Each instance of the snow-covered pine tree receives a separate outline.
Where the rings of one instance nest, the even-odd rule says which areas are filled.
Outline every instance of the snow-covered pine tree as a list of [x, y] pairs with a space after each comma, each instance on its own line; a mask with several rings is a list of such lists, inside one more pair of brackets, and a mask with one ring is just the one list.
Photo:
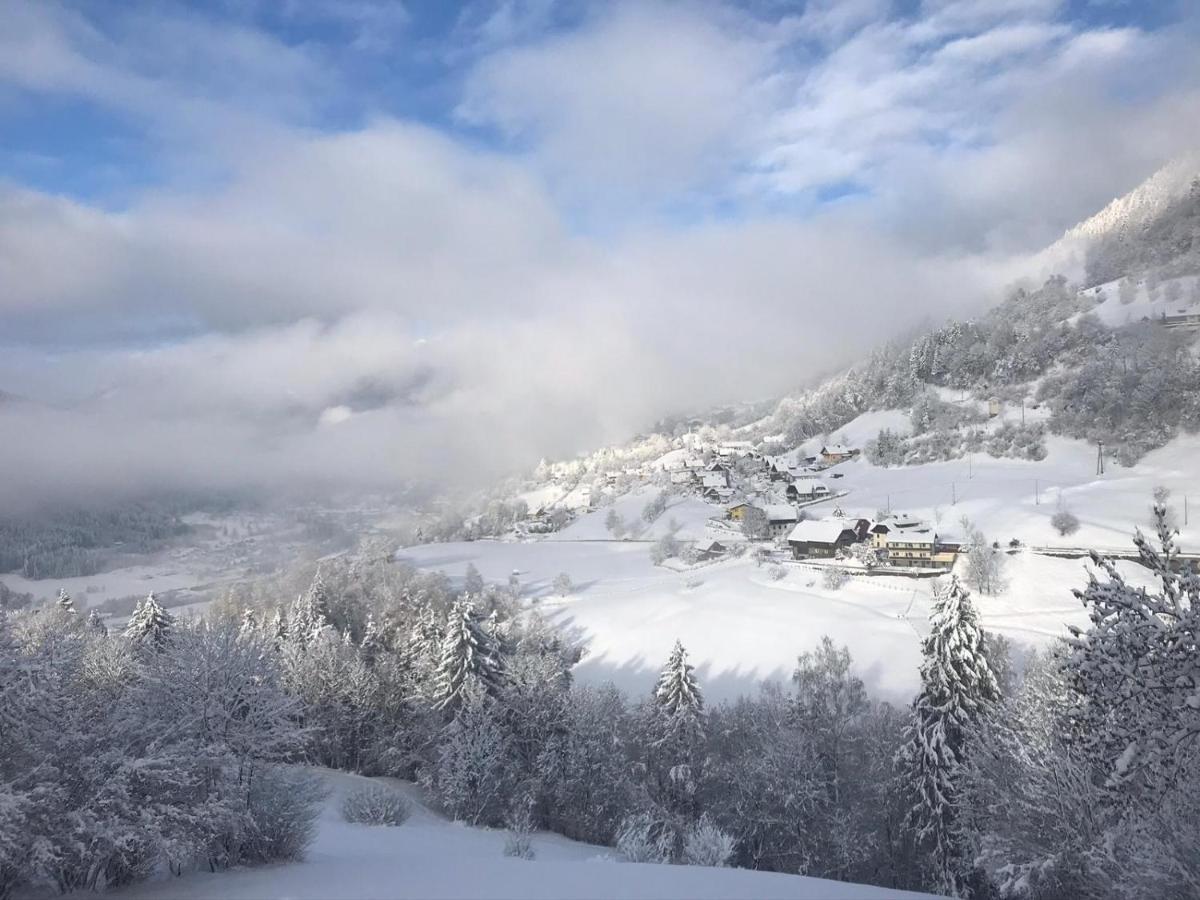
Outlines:
[[705, 741], [705, 713], [702, 693], [682, 643], [677, 640], [657, 683], [650, 707], [648, 765], [652, 784], [652, 798], [674, 822], [676, 856], [681, 851], [682, 827], [698, 814], [697, 799]]
[[373, 614], [368, 614], [359, 648], [360, 655], [365, 665], [372, 666], [378, 654], [383, 651], [384, 647], [383, 637], [378, 626]]
[[694, 667], [688, 662], [687, 653], [681, 642], [677, 640], [668, 660], [659, 677], [654, 696], [662, 727], [661, 743], [673, 740], [683, 740], [689, 743], [702, 740], [704, 735], [703, 714], [703, 696], [694, 672]]
[[98, 611], [92, 608], [89, 612], [86, 618], [85, 625], [88, 631], [101, 636], [108, 636], [108, 629]]
[[273, 638], [276, 647], [278, 647], [287, 639], [289, 631], [288, 626], [288, 622], [281, 607], [277, 607], [269, 625], [269, 632]]
[[76, 608], [73, 599], [65, 589], [60, 588], [57, 596], [56, 603], [59, 608], [68, 613], [76, 613]]
[[329, 592], [324, 579], [319, 566], [308, 590], [298, 596], [292, 608], [289, 624], [289, 636], [291, 640], [303, 646], [312, 642], [325, 628], [329, 627]]
[[135, 610], [124, 633], [126, 637], [136, 644], [156, 650], [162, 649], [169, 643], [175, 620], [159, 603], [154, 592], [150, 592]]
[[984, 635], [968, 593], [952, 574], [948, 582], [936, 586], [930, 618], [931, 632], [922, 644], [921, 689], [913, 705], [913, 717], [899, 761], [912, 789], [915, 803], [907, 819], [921, 847], [927, 851], [934, 889], [957, 896], [966, 891], [972, 858], [969, 839], [960, 822], [958, 808], [969, 742], [989, 708], [999, 700], [999, 688], [986, 653]]
[[478, 617], [473, 603], [468, 597], [456, 603], [448, 618], [434, 685], [434, 704], [437, 709], [454, 712], [461, 706], [464, 688], [473, 684], [487, 694], [494, 695], [498, 688], [502, 677], [502, 662], [498, 643]]
[[258, 627], [257, 616], [252, 608], [246, 607], [243, 612], [240, 628], [240, 633], [245, 634], [251, 634], [257, 631]]
[[1092, 560], [1105, 578], [1100, 581], [1093, 572], [1085, 589], [1074, 592], [1088, 610], [1092, 626], [1086, 631], [1073, 627], [1066, 664], [1071, 693], [1074, 742], [1108, 774], [1108, 787], [1115, 789], [1130, 783], [1144, 799], [1178, 780], [1174, 777], [1192, 758], [1200, 736], [1200, 666], [1197, 662], [1196, 638], [1200, 631], [1200, 579], [1193, 568], [1180, 566], [1179, 551], [1163, 504], [1154, 505], [1158, 550], [1137, 530], [1134, 540], [1142, 563], [1157, 579], [1160, 587], [1153, 592], [1128, 585], [1111, 561], [1092, 553]]

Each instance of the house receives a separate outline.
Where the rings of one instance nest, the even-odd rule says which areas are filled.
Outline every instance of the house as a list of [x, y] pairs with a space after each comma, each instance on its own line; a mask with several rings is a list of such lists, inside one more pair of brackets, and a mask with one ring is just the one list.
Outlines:
[[791, 466], [785, 457], [763, 457], [764, 467], [771, 481], [788, 481], [792, 480]]
[[693, 475], [688, 469], [674, 469], [670, 471], [670, 482], [673, 484], [690, 484], [693, 480]]
[[740, 522], [744, 520], [746, 510], [752, 505], [747, 502], [743, 501], [727, 507], [727, 518], [731, 520]]
[[859, 451], [840, 443], [835, 444], [822, 447], [819, 455], [822, 462], [826, 464], [830, 464], [839, 463], [853, 458]]
[[809, 501], [831, 496], [831, 490], [819, 479], [807, 477], [799, 477], [786, 487], [785, 493], [788, 500], [794, 502]]
[[709, 560], [717, 558], [727, 552], [727, 547], [719, 542], [711, 539], [696, 544], [694, 548], [698, 559], [703, 560]]
[[749, 441], [725, 441], [720, 444], [717, 449], [718, 456], [727, 457], [744, 457], [750, 455], [753, 451], [753, 444]]
[[814, 558], [830, 558], [835, 556], [843, 549], [861, 540], [857, 520], [837, 519], [815, 519], [801, 522], [791, 529], [787, 539], [795, 559]]
[[767, 530], [769, 538], [776, 539], [785, 536], [796, 524], [799, 520], [799, 514], [795, 508], [787, 505], [767, 505], [762, 508], [767, 520]]
[[959, 549], [958, 542], [942, 541], [935, 531], [911, 516], [898, 516], [874, 524], [870, 529], [872, 546], [883, 551], [888, 565], [898, 567], [950, 570], [953, 566]]
[[729, 480], [728, 473], [724, 471], [709, 471], [700, 474], [700, 486], [702, 489], [717, 488], [727, 488], [729, 485]]
[[734, 496], [734, 488], [713, 486], [703, 489], [701, 493], [701, 497], [708, 502], [716, 504], [722, 504], [726, 503]]

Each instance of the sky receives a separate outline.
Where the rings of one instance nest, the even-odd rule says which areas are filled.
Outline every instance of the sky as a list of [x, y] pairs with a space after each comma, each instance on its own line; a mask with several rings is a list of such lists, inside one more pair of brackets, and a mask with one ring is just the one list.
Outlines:
[[744, 2], [579, 0], [211, 0], [207, 2], [0, 0], [0, 391], [23, 399], [0, 402], [0, 467], [0, 499], [55, 497], [98, 488], [287, 486], [386, 488], [410, 479], [475, 487], [514, 470], [625, 438], [663, 414], [776, 395], [842, 365], [918, 323], [977, 313], [1018, 277], [1043, 277], [1032, 257], [1072, 226], [1200, 142], [1200, 7], [1187, 0], [748, 0]]

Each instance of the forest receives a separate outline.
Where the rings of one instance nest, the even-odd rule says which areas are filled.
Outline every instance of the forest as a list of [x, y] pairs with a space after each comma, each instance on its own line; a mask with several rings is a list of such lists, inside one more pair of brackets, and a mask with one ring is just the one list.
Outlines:
[[611, 847], [624, 860], [739, 866], [980, 898], [1189, 897], [1200, 883], [1200, 823], [1192, 798], [1200, 782], [1200, 696], [1189, 637], [1200, 627], [1200, 578], [1178, 566], [1173, 535], [1160, 506], [1155, 540], [1136, 534], [1135, 545], [1160, 586], [1152, 592], [1132, 588], [1106, 560], [1094, 558], [1095, 575], [1075, 592], [1092, 619], [1049, 652], [1029, 654], [981, 628], [969, 590], [952, 577], [939, 585], [922, 656], [920, 692], [906, 708], [870, 697], [848, 652], [827, 640], [799, 650], [791, 684], [765, 684], [759, 694], [711, 705], [680, 643], [641, 697], [573, 682], [584, 649], [519, 602], [520, 584], [488, 585], [471, 569], [462, 585], [394, 563], [375, 549], [230, 592], [197, 621], [177, 621], [151, 596], [142, 601], [123, 634], [109, 634], [99, 616], [80, 614], [67, 594], [45, 609], [4, 613], [0, 624], [0, 898], [28, 885], [100, 889], [139, 880], [158, 870], [216, 869], [300, 857], [311, 835], [321, 787], [297, 762], [420, 781], [433, 802], [458, 821], [510, 829], [518, 840], [533, 826]]

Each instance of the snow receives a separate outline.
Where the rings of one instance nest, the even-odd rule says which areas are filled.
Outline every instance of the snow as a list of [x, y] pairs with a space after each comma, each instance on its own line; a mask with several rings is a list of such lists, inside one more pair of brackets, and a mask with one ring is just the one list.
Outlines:
[[[424, 806], [416, 786], [388, 779], [372, 779], [328, 771], [324, 774], [332, 790], [319, 824], [317, 837], [304, 862], [213, 873], [201, 872], [170, 880], [147, 882], [111, 893], [123, 900], [170, 897], [179, 900], [288, 900], [358, 898], [563, 898], [607, 897], [646, 898], [787, 898], [795, 900], [868, 900], [872, 898], [917, 898], [933, 896], [790, 875], [744, 870], [626, 863], [615, 860], [611, 849], [571, 841], [558, 835], [539, 833], [532, 837], [536, 858], [531, 861], [503, 857], [504, 832], [452, 823]], [[406, 794], [414, 806], [410, 820], [398, 827], [356, 825], [343, 822], [338, 809], [346, 793], [383, 781]]]
[[110, 570], [96, 575], [31, 580], [16, 573], [0, 574], [0, 581], [16, 592], [33, 594], [35, 601], [48, 601], [56, 597], [60, 588], [66, 590], [75, 600], [77, 607], [93, 606], [110, 599], [134, 596], [143, 597], [150, 592], [162, 593], [197, 587], [204, 577], [196, 572], [167, 565], [137, 565]]
[[[876, 696], [906, 704], [918, 686], [919, 640], [926, 632], [932, 581], [893, 575], [855, 576], [839, 591], [824, 589], [819, 564], [794, 563], [779, 555], [787, 576], [777, 581], [746, 556], [699, 566], [655, 567], [645, 543], [613, 541], [603, 525], [606, 508], [586, 514], [550, 539], [523, 543], [482, 541], [408, 548], [401, 554], [417, 566], [461, 577], [472, 561], [487, 580], [502, 583], [518, 569], [525, 597], [554, 619], [575, 632], [588, 651], [576, 674], [585, 683], [613, 682], [635, 696], [649, 691], [676, 638], [685, 644], [708, 696], [718, 700], [753, 691], [763, 679], [789, 680], [798, 654], [813, 648], [824, 634], [849, 647], [861, 676]], [[1178, 512], [1183, 550], [1200, 548], [1200, 527], [1182, 524], [1182, 496], [1200, 497], [1199, 436], [1179, 438], [1127, 469], [1111, 463], [1103, 476], [1095, 475], [1095, 448], [1080, 441], [1050, 437], [1047, 459], [1037, 463], [984, 456], [912, 467], [880, 468], [859, 459], [839, 465], [838, 488], [850, 491], [836, 502], [849, 514], [873, 518], [880, 508], [917, 516], [942, 534], [960, 534], [963, 514], [1003, 547], [1015, 536], [1027, 547], [1086, 548], [1130, 553], [1134, 526], [1149, 529], [1151, 494], [1157, 484], [1170, 488]], [[1025, 549], [1005, 556], [1004, 589], [994, 596], [975, 596], [983, 626], [1024, 643], [1043, 647], [1066, 634], [1066, 625], [1087, 625], [1084, 609], [1071, 592], [1086, 585], [1088, 559], [1048, 557]], [[660, 533], [672, 515], [685, 524], [680, 533], [691, 539], [734, 537], [707, 520], [721, 510], [695, 499], [673, 499], [667, 511], [641, 538]], [[1079, 532], [1063, 538], [1049, 524], [1060, 497], [1081, 521]], [[616, 502], [626, 521], [636, 520], [656, 489], [640, 489]], [[1134, 562], [1120, 562], [1117, 566], [1132, 584], [1149, 584], [1148, 573]], [[567, 572], [576, 587], [566, 598], [558, 598], [550, 585], [558, 573]], [[878, 415], [851, 422], [850, 433], [879, 427]]]
[[[634, 540], [645, 541], [654, 540], [668, 533], [672, 518], [682, 526], [676, 534], [681, 540], [699, 540], [719, 536], [708, 528], [711, 517], [724, 515], [724, 507], [711, 505], [694, 496], [669, 495], [666, 511], [651, 524], [644, 523], [642, 513], [647, 504], [662, 491], [656, 487], [641, 487], [616, 499], [613, 504], [582, 515], [563, 529], [547, 538], [553, 541], [572, 541], [589, 540], [612, 541], [613, 537], [604, 523], [610, 509], [614, 509], [635, 532], [629, 536]], [[727, 538], [727, 534], [720, 532], [720, 537]]]
[[[1134, 302], [1124, 305], [1120, 301], [1119, 281], [1114, 281], [1085, 290], [1082, 294], [1094, 297], [1103, 292], [1105, 300], [1090, 311], [1106, 325], [1116, 327], [1148, 319], [1157, 320], [1165, 315], [1192, 314], [1200, 313], [1200, 307], [1192, 301], [1194, 286], [1198, 278], [1193, 276], [1162, 281], [1159, 290], [1159, 299], [1151, 302], [1146, 284], [1139, 282]], [[1180, 289], [1180, 298], [1172, 301], [1165, 299], [1170, 282], [1178, 282]]]

